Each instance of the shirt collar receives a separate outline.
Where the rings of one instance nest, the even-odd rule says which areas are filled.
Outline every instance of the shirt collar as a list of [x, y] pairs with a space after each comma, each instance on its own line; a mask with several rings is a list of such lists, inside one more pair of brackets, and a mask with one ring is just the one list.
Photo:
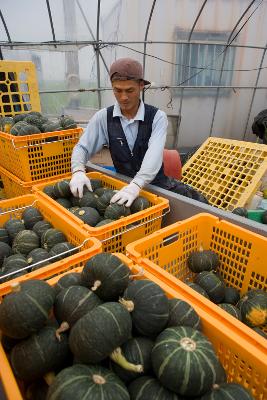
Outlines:
[[[139, 120], [144, 121], [144, 112], [145, 114], [144, 104], [142, 100], [140, 100], [140, 104], [136, 114], [133, 120]], [[118, 117], [122, 118], [124, 117], [121, 111], [120, 107], [117, 101], [114, 105], [113, 113], [113, 117]]]

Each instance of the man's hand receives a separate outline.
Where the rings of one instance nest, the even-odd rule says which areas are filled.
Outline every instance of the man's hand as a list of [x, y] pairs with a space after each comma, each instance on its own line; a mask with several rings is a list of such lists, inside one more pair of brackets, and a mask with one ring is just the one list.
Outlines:
[[92, 188], [90, 180], [86, 175], [85, 172], [80, 171], [76, 171], [72, 176], [72, 178], [70, 182], [70, 189], [73, 195], [73, 196], [81, 198], [83, 197], [83, 189], [85, 185], [89, 191], [92, 191]]
[[126, 207], [130, 207], [134, 200], [138, 197], [140, 190], [139, 186], [134, 183], [130, 183], [130, 184], [126, 186], [118, 192], [112, 197], [110, 202], [113, 203], [117, 203], [120, 205], [125, 204]]

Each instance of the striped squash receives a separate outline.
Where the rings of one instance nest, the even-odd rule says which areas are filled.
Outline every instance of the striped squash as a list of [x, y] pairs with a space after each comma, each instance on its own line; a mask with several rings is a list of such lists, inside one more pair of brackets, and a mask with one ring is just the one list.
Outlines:
[[43, 248], [49, 251], [53, 248], [52, 247], [59, 243], [65, 242], [67, 241], [65, 235], [59, 230], [54, 228], [50, 228], [43, 233], [41, 237], [41, 243]]
[[214, 273], [211, 271], [204, 271], [197, 274], [194, 279], [194, 282], [202, 287], [207, 293], [211, 301], [215, 303], [220, 303], [224, 298], [224, 290], [225, 286], [223, 281]]
[[129, 394], [124, 384], [116, 375], [106, 368], [99, 366], [93, 366], [78, 364], [73, 365], [73, 366], [66, 368], [59, 373], [49, 388], [46, 400], [60, 400], [64, 399], [87, 400], [130, 400]]
[[116, 220], [129, 215], [131, 214], [131, 212], [130, 208], [125, 206], [126, 205], [120, 205], [116, 203], [109, 204], [105, 211], [104, 216], [105, 219], [112, 219]]
[[172, 327], [166, 329], [158, 335], [152, 351], [152, 363], [155, 374], [163, 386], [173, 391], [178, 394], [186, 396], [198, 396], [203, 394], [210, 390], [215, 382], [217, 377], [217, 372], [220, 368], [218, 359], [212, 345], [206, 337], [200, 332], [190, 327]]
[[44, 220], [43, 219], [43, 217], [39, 210], [34, 207], [28, 207], [23, 211], [22, 215], [22, 219], [27, 230], [28, 229], [32, 229], [36, 222]]
[[220, 385], [215, 384], [210, 392], [201, 397], [200, 400], [253, 400], [254, 398], [250, 393], [249, 391], [239, 384], [235, 383], [224, 383]]
[[267, 322], [267, 294], [264, 290], [256, 289], [249, 291], [241, 297], [240, 301], [237, 303], [237, 307], [240, 309], [242, 317], [242, 321], [249, 326], [253, 327], [258, 326], [264, 326]]
[[174, 298], [169, 300], [169, 314], [168, 327], [175, 326], [189, 326], [196, 329], [201, 330], [201, 320], [199, 316], [191, 305], [185, 301], [178, 299]]
[[54, 195], [58, 198], [67, 198], [71, 196], [71, 191], [69, 185], [69, 180], [61, 180], [63, 181], [56, 182], [54, 186], [53, 191]]
[[158, 285], [151, 281], [147, 280], [135, 280], [130, 283], [124, 292], [123, 297], [120, 301], [131, 313], [133, 324], [139, 334], [146, 336], [152, 336], [162, 331], [167, 324], [169, 317], [169, 306], [168, 299], [162, 289]]
[[131, 400], [171, 400], [178, 400], [182, 399], [178, 395], [162, 386], [158, 380], [151, 376], [144, 376], [134, 380], [128, 387], [129, 392]]
[[231, 304], [225, 303], [220, 303], [222, 304], [218, 304], [218, 306], [239, 320], [241, 320], [242, 319], [240, 310], [235, 306]]
[[96, 363], [103, 360], [113, 352], [117, 348], [123, 344], [131, 336], [132, 324], [131, 317], [128, 311], [121, 304], [114, 302], [109, 302], [98, 306], [78, 320], [71, 330], [69, 338], [69, 344], [72, 352], [77, 359], [85, 363]]
[[64, 275], [59, 279], [54, 287], [57, 294], [60, 290], [71, 286], [77, 285], [81, 285], [81, 273], [75, 272], [71, 272]]
[[40, 241], [40, 240], [37, 234], [31, 230], [23, 230], [18, 233], [15, 238], [12, 245], [12, 249], [14, 253], [20, 253], [26, 255], [31, 251], [34, 249], [39, 247]]

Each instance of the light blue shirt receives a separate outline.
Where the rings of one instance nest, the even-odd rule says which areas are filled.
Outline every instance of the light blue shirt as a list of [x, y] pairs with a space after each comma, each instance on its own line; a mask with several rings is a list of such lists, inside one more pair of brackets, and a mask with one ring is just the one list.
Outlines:
[[[79, 170], [85, 170], [85, 166], [93, 155], [102, 149], [104, 145], [109, 145], [109, 141], [107, 127], [107, 108], [100, 110], [92, 117], [79, 141], [73, 150], [71, 163], [72, 167], [72, 172]], [[143, 187], [154, 179], [162, 164], [163, 158], [163, 151], [166, 140], [168, 120], [165, 112], [158, 110], [154, 118], [152, 126], [152, 131], [147, 150], [140, 169], [135, 176], [132, 181]], [[132, 151], [138, 134], [139, 120], [143, 121], [145, 112], [144, 103], [140, 100], [140, 105], [134, 119], [128, 119], [122, 115], [118, 102], [114, 104], [113, 116], [119, 116], [122, 127], [130, 149]]]

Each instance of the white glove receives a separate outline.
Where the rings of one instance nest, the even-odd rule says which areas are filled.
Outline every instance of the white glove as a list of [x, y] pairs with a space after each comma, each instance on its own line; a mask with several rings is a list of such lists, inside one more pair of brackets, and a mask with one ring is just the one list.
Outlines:
[[83, 197], [83, 189], [85, 185], [89, 191], [92, 191], [92, 188], [90, 180], [86, 175], [85, 172], [80, 171], [76, 171], [72, 176], [72, 178], [69, 185], [70, 187], [71, 193], [72, 191], [73, 196], [81, 198]]
[[130, 207], [134, 200], [138, 197], [140, 190], [140, 188], [134, 183], [130, 183], [130, 184], [126, 186], [114, 195], [111, 199], [110, 203], [117, 203], [120, 205], [126, 203], [125, 205], [126, 207]]

